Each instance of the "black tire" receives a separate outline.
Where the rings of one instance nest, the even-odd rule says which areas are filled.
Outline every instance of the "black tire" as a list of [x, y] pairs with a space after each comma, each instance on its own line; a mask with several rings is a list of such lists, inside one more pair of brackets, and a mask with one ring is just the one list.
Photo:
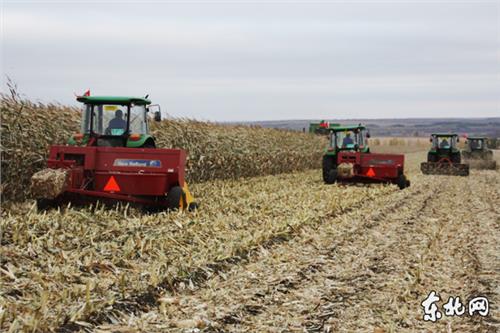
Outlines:
[[450, 158], [451, 162], [454, 163], [460, 164], [461, 162], [461, 157], [460, 153], [453, 153]]
[[437, 158], [436, 154], [430, 153], [430, 152], [428, 153], [427, 162], [437, 162]]
[[401, 190], [409, 186], [410, 182], [407, 180], [405, 175], [404, 174], [400, 174], [398, 177], [397, 181], [396, 183]]
[[43, 199], [36, 199], [37, 211], [41, 212], [54, 208], [56, 205], [54, 201], [54, 200], [42, 198]]
[[326, 184], [334, 184], [337, 178], [337, 171], [335, 161], [333, 157], [329, 156], [324, 156], [323, 159], [323, 179]]
[[147, 140], [143, 145], [141, 148], [156, 148], [155, 144], [153, 140]]
[[178, 210], [180, 207], [180, 203], [183, 198], [184, 193], [181, 187], [179, 186], [173, 186], [167, 194], [166, 201], [167, 201], [168, 209], [173, 210]]
[[188, 207], [189, 212], [190, 211], [194, 211], [197, 210], [199, 206], [198, 203], [194, 202], [191, 202]]

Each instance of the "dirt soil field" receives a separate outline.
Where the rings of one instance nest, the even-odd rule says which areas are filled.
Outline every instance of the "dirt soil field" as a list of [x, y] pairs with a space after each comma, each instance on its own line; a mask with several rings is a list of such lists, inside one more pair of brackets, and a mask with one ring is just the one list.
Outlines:
[[[77, 322], [53, 324], [49, 330], [64, 332], [86, 331], [103, 332], [375, 332], [497, 332], [500, 327], [500, 318], [498, 314], [500, 269], [500, 173], [496, 170], [473, 170], [469, 177], [423, 176], [417, 167], [425, 157], [425, 152], [407, 154], [408, 171], [412, 186], [400, 192], [393, 186], [349, 187], [336, 185], [328, 186], [322, 184], [319, 175], [308, 186], [318, 188], [311, 191], [312, 200], [304, 202], [304, 188], [298, 183], [287, 191], [299, 190], [296, 195], [300, 200], [280, 201], [287, 196], [270, 180], [277, 178], [292, 184], [290, 176], [265, 177], [255, 180], [255, 188], [263, 191], [262, 198], [250, 205], [256, 214], [263, 209], [281, 225], [266, 197], [266, 182], [271, 191], [278, 191], [274, 197], [269, 193], [278, 210], [292, 221], [309, 221], [292, 223], [284, 230], [279, 229], [262, 236], [260, 242], [253, 242], [232, 257], [225, 256], [224, 265], [210, 265], [212, 257], [202, 257], [195, 265], [199, 269], [167, 287], [157, 286], [154, 292], [144, 293], [143, 289], [130, 287], [132, 294], [82, 318]], [[471, 297], [488, 296], [490, 308], [488, 316], [445, 317], [443, 307], [449, 296], [459, 296], [465, 306]], [[421, 303], [431, 291], [436, 291], [441, 299], [436, 303], [444, 316], [435, 323], [422, 321], [424, 313]], [[239, 211], [240, 219], [249, 223], [249, 211], [239, 206], [244, 204], [245, 198], [236, 200], [235, 206], [228, 202], [227, 214]], [[242, 231], [236, 239], [256, 230], [240, 224], [234, 219], [235, 228]], [[293, 179], [309, 179], [313, 172], [293, 174]], [[8, 278], [9, 271], [3, 265], [4, 281], [12, 283]], [[254, 221], [261, 227], [272, 229], [270, 224]], [[237, 189], [225, 188], [226, 193], [238, 194]], [[193, 240], [198, 246], [203, 247], [203, 240]], [[191, 243], [181, 239], [182, 245], [188, 247]], [[337, 202], [333, 206], [324, 201]], [[223, 248], [216, 253], [225, 253]]]

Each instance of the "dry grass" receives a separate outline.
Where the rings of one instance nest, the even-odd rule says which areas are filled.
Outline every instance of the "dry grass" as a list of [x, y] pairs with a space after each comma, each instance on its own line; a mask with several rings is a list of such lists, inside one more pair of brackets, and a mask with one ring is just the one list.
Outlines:
[[[152, 131], [157, 140], [158, 147], [171, 148], [180, 148], [188, 150], [187, 177], [189, 182], [198, 182], [213, 179], [234, 179], [238, 178], [298, 171], [319, 167], [322, 152], [327, 142], [322, 137], [308, 134], [255, 127], [239, 126], [226, 126], [184, 119], [175, 119], [152, 124]], [[54, 104], [34, 103], [19, 97], [13, 88], [10, 96], [1, 95], [1, 122], [2, 126], [1, 141], [2, 194], [3, 200], [23, 200], [29, 197], [30, 177], [44, 167], [49, 144], [64, 144], [72, 134], [78, 131], [80, 115], [77, 109]]]

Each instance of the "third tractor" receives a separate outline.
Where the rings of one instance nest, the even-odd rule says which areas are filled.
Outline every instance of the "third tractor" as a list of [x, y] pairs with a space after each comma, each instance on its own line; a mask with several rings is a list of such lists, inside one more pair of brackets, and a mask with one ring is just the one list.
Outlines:
[[480, 169], [496, 169], [496, 162], [493, 158], [493, 151], [487, 147], [487, 141], [488, 141], [486, 137], [468, 137], [466, 143], [466, 149], [462, 151], [462, 158], [469, 163], [471, 167], [474, 167]]
[[469, 165], [467, 164], [461, 163], [461, 154], [457, 144], [459, 142], [459, 138], [458, 134], [450, 133], [435, 133], [430, 136], [431, 147], [427, 155], [427, 162], [421, 163], [421, 170], [423, 174], [447, 175], [469, 176]]

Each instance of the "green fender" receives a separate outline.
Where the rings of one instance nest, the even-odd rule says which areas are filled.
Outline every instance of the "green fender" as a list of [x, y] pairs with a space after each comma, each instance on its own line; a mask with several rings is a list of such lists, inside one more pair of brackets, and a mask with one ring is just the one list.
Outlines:
[[87, 144], [89, 140], [89, 135], [87, 134], [85, 135], [84, 135], [82, 139], [77, 141], [75, 140], [73, 136], [70, 137], [67, 142], [67, 145], [76, 146], [83, 146], [87, 145]]
[[150, 135], [148, 134], [144, 134], [142, 135], [141, 135], [139, 140], [131, 141], [133, 140], [128, 139], [127, 142], [126, 147], [131, 148], [138, 148], [143, 146], [148, 139], [153, 142], [154, 142], [154, 138]]

